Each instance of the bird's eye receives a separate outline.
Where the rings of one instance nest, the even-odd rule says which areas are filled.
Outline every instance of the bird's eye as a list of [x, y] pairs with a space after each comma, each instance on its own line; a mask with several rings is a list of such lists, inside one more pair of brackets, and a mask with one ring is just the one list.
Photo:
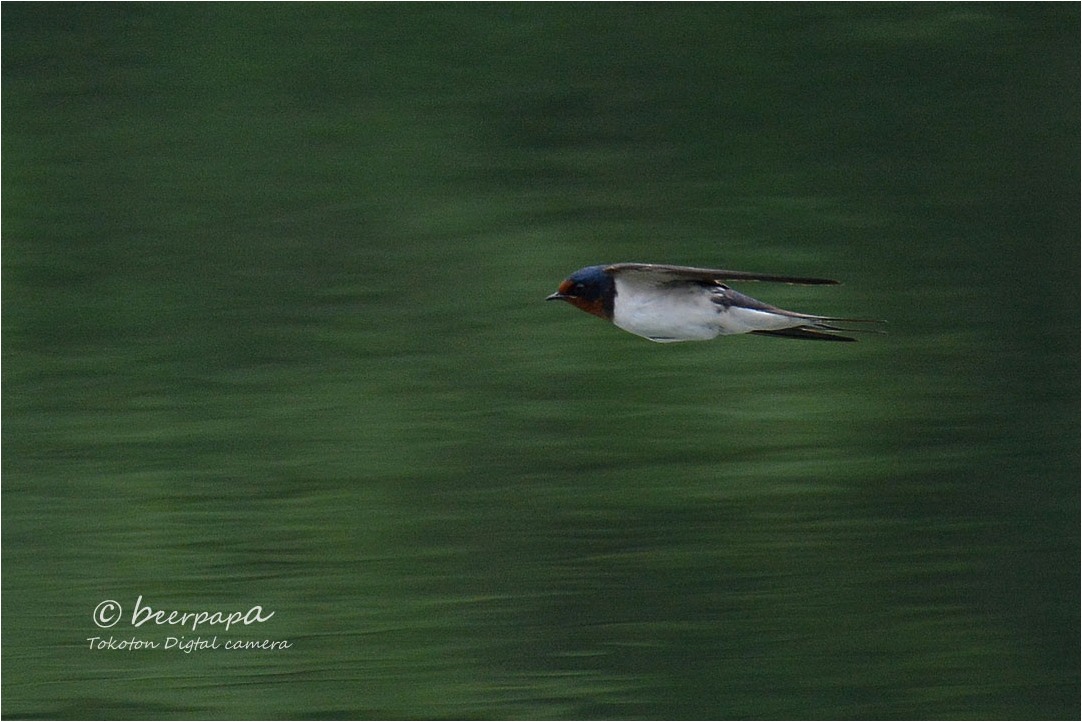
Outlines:
[[582, 283], [575, 283], [572, 290], [577, 293], [581, 292], [585, 289]]

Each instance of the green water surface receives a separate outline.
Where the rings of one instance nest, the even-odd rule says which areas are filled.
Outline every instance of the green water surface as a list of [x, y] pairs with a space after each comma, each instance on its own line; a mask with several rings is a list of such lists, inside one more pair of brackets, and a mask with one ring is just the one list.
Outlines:
[[[986, 719], [1079, 717], [1079, 6], [1075, 4], [3, 4], [3, 713], [5, 718], [626, 718]], [[615, 261], [655, 261], [840, 278], [842, 287], [740, 286], [759, 299], [810, 313], [886, 318], [890, 332], [839, 345], [742, 336], [698, 344], [654, 345], [545, 297], [578, 266]], [[267, 621], [231, 626], [134, 623], [138, 599], [156, 612], [274, 612]], [[92, 615], [105, 599], [123, 609], [116, 626], [99, 629]], [[288, 641], [288, 650], [225, 650], [226, 641]], [[92, 638], [158, 643], [158, 649], [94, 649]], [[222, 645], [184, 652], [169, 637]]]

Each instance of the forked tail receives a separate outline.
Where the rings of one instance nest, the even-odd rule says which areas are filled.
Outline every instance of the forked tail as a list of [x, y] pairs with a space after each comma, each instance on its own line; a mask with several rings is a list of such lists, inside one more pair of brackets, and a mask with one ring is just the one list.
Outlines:
[[805, 325], [775, 330], [758, 330], [750, 332], [755, 334], [809, 340], [854, 342], [858, 339], [842, 334], [851, 333], [873, 333], [884, 334], [887, 332], [880, 328], [847, 328], [831, 325], [826, 321], [862, 324], [884, 324], [885, 321], [874, 319], [850, 319], [846, 318], [810, 317], [813, 322]]

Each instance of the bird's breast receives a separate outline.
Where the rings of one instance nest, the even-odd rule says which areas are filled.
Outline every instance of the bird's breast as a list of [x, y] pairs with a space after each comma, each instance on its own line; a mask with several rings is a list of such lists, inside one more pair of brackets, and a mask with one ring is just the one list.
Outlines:
[[701, 286], [689, 284], [674, 284], [666, 285], [638, 284], [618, 277], [616, 283], [616, 296], [614, 306], [613, 323], [626, 331], [660, 342], [667, 342], [710, 339], [719, 335], [717, 305], [712, 303], [709, 291]]

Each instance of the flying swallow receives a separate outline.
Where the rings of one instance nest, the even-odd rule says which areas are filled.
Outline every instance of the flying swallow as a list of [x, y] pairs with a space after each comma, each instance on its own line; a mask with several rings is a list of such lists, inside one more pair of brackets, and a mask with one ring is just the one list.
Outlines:
[[838, 327], [835, 323], [877, 323], [872, 319], [841, 318], [798, 313], [775, 307], [733, 290], [725, 282], [760, 281], [810, 285], [836, 285], [838, 281], [820, 278], [808, 278], [658, 264], [621, 263], [585, 267], [571, 274], [547, 300], [563, 300], [628, 332], [661, 343], [712, 339], [718, 336], [749, 333], [800, 339], [839, 341], [856, 341], [843, 333], [855, 330]]

